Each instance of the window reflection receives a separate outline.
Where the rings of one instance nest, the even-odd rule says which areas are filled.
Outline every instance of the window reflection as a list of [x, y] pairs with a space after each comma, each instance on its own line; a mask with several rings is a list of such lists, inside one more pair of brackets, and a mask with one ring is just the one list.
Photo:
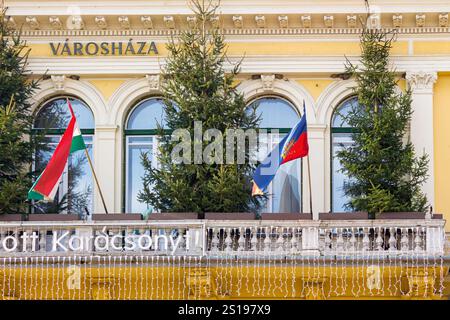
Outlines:
[[[57, 193], [53, 202], [34, 202], [33, 207], [33, 213], [64, 213], [85, 214], [86, 211], [93, 212], [93, 180], [92, 173], [86, 155], [84, 151], [78, 151], [69, 155], [68, 161], [62, 175], [59, 185]], [[66, 102], [66, 98], [56, 98], [44, 104], [37, 114], [35, 120], [34, 128], [36, 132], [41, 129], [46, 129], [47, 134], [41, 148], [36, 151], [35, 157], [34, 170], [39, 174], [44, 170], [63, 134], [70, 120], [70, 113]], [[71, 105], [77, 118], [77, 122], [82, 132], [85, 143], [91, 159], [93, 158], [93, 139], [94, 119], [91, 111], [81, 100], [70, 98]]]
[[[287, 135], [289, 130], [298, 123], [300, 118], [292, 105], [287, 101], [278, 97], [265, 97], [256, 100], [249, 105], [249, 110], [254, 107], [257, 115], [261, 118], [260, 127], [270, 129], [267, 134], [260, 134], [259, 139], [258, 160], [262, 161], [273, 148]], [[301, 159], [296, 159], [280, 166], [272, 182], [267, 189], [268, 199], [261, 211], [264, 212], [301, 212]]]
[[345, 183], [348, 179], [346, 175], [340, 171], [342, 167], [338, 158], [337, 153], [344, 148], [351, 146], [353, 143], [352, 130], [345, 118], [352, 109], [358, 106], [357, 97], [350, 97], [342, 102], [335, 111], [332, 120], [332, 160], [331, 164], [332, 168], [332, 212], [342, 212], [346, 211], [345, 205], [350, 199], [344, 194], [343, 187]]
[[137, 104], [129, 115], [126, 125], [126, 157], [125, 166], [126, 170], [125, 205], [125, 212], [130, 213], [144, 213], [152, 209], [148, 204], [137, 201], [137, 197], [143, 186], [142, 178], [145, 172], [141, 160], [141, 155], [146, 152], [153, 164], [157, 165], [156, 153], [158, 140], [157, 137], [157, 130], [160, 125], [164, 129], [166, 125], [165, 119], [164, 104], [162, 98], [149, 98]]

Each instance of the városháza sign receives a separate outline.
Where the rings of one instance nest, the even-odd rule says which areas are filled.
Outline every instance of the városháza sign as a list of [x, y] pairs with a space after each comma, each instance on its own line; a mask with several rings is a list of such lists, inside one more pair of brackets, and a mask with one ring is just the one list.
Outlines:
[[120, 41], [88, 42], [72, 42], [67, 39], [65, 42], [51, 42], [49, 43], [53, 56], [95, 56], [99, 55], [106, 56], [129, 55], [158, 55], [158, 50], [154, 41], [132, 41], [132, 38], [128, 41]]

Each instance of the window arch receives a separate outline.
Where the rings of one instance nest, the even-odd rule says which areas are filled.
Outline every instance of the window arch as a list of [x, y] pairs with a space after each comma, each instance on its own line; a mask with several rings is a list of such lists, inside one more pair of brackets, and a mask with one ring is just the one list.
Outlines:
[[345, 211], [345, 204], [348, 202], [349, 198], [344, 195], [343, 188], [345, 181], [348, 179], [344, 173], [340, 172], [341, 166], [340, 162], [337, 156], [336, 157], [337, 152], [353, 144], [353, 140], [352, 136], [354, 129], [350, 126], [346, 120], [346, 117], [353, 108], [358, 106], [358, 101], [356, 96], [352, 96], [343, 100], [337, 107], [332, 115], [331, 124], [331, 156], [332, 154], [331, 165], [332, 178], [331, 181], [331, 208], [332, 212], [341, 212]]
[[[256, 99], [248, 104], [248, 108], [254, 110], [261, 120], [260, 125], [260, 129], [267, 129], [268, 134], [259, 134], [259, 141], [258, 160], [262, 161], [267, 155], [299, 121], [300, 117], [294, 106], [286, 99], [276, 96], [265, 96]], [[263, 211], [268, 212], [300, 212], [301, 208], [301, 194], [302, 190], [301, 181], [301, 159], [288, 162], [279, 168], [274, 179], [267, 189], [269, 198]]]
[[151, 97], [138, 102], [131, 110], [126, 120], [125, 127], [125, 141], [126, 147], [125, 162], [125, 193], [124, 206], [123, 210], [128, 213], [143, 213], [150, 209], [147, 204], [139, 202], [137, 198], [139, 192], [142, 188], [142, 178], [144, 174], [144, 169], [141, 163], [141, 153], [148, 153], [149, 157], [155, 165], [157, 164], [156, 151], [158, 147], [157, 131], [159, 126], [165, 129], [165, 116], [163, 99], [159, 97]]
[[[54, 203], [34, 203], [33, 208], [33, 212], [38, 213], [67, 213], [84, 214], [86, 210], [93, 213], [93, 181], [92, 172], [89, 166], [87, 158], [84, 152], [79, 151], [69, 155], [69, 159], [64, 170], [55, 199]], [[36, 113], [33, 128], [33, 132], [37, 134], [41, 131], [45, 130], [44, 142], [35, 152], [35, 160], [33, 166], [34, 171], [39, 174], [43, 171], [67, 127], [71, 117], [66, 101], [67, 97], [55, 97], [43, 103]], [[80, 99], [73, 97], [68, 97], [73, 108], [79, 126], [88, 151], [91, 159], [93, 155], [93, 140], [95, 123], [93, 114], [90, 108]]]

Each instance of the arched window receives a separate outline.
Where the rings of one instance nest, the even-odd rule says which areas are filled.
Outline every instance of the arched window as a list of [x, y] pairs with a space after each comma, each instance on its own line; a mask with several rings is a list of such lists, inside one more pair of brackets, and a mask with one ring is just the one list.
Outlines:
[[140, 102], [133, 108], [128, 117], [126, 123], [125, 138], [126, 142], [125, 177], [125, 202], [124, 210], [128, 213], [142, 213], [149, 209], [147, 204], [139, 202], [137, 199], [139, 191], [142, 189], [143, 183], [142, 178], [145, 172], [141, 162], [141, 153], [148, 153], [150, 159], [156, 164], [157, 137], [157, 133], [158, 126], [165, 127], [164, 104], [162, 98], [150, 98]]
[[[69, 155], [69, 160], [64, 170], [54, 202], [50, 203], [34, 203], [33, 209], [34, 213], [70, 213], [83, 214], [88, 210], [91, 214], [93, 211], [93, 180], [92, 173], [85, 152], [79, 151]], [[38, 175], [43, 171], [53, 153], [69, 123], [71, 116], [66, 101], [66, 97], [57, 97], [45, 102], [36, 114], [35, 120], [33, 128], [35, 133], [45, 129], [45, 133], [44, 144], [36, 151], [35, 156], [34, 168]], [[94, 130], [95, 125], [93, 113], [87, 105], [82, 101], [76, 98], [71, 97], [69, 99], [74, 111], [77, 121], [79, 127], [91, 158], [93, 157], [92, 151]]]
[[341, 212], [345, 211], [345, 205], [349, 199], [344, 195], [343, 186], [347, 178], [341, 171], [340, 173], [341, 165], [339, 159], [336, 155], [338, 151], [353, 144], [352, 134], [353, 129], [347, 122], [345, 118], [348, 113], [352, 110], [352, 108], [358, 105], [357, 97], [353, 96], [353, 97], [348, 98], [341, 102], [334, 112], [331, 123], [332, 156], [331, 167], [332, 177], [331, 184], [332, 188], [331, 199], [332, 201], [331, 206], [332, 212]]
[[[263, 134], [259, 134], [259, 141], [258, 160], [262, 161], [267, 155], [299, 121], [300, 117], [293, 105], [288, 101], [279, 97], [262, 97], [251, 102], [248, 107], [255, 108], [257, 115], [261, 118], [260, 129], [267, 129], [267, 135]], [[294, 160], [282, 165], [278, 170], [273, 181], [269, 186], [267, 190], [269, 197], [263, 212], [300, 212], [301, 208], [301, 159]]]

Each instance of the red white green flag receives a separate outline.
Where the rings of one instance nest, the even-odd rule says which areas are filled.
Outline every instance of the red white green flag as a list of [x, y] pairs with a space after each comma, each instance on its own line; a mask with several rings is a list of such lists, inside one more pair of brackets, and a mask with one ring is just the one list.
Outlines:
[[86, 147], [75, 117], [70, 101], [67, 98], [67, 102], [71, 115], [71, 119], [60, 141], [46, 167], [28, 192], [28, 199], [33, 200], [53, 201], [59, 186], [65, 166], [68, 160], [69, 154], [77, 151], [86, 149]]

